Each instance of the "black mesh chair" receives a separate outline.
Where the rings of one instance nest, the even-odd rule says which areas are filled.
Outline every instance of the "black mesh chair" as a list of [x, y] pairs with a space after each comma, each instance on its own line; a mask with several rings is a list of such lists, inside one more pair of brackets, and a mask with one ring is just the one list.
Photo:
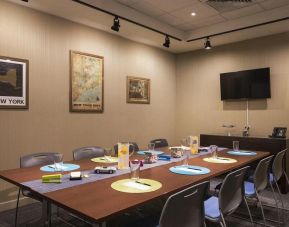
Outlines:
[[185, 227], [190, 227], [192, 226], [197, 227], [201, 227], [205, 226], [204, 203], [204, 199], [209, 186], [209, 182], [204, 182], [197, 185], [188, 188], [172, 195], [168, 198], [163, 208], [160, 218], [159, 223], [159, 227], [174, 227], [178, 226]]
[[155, 148], [158, 148], [165, 147], [169, 146], [167, 140], [165, 139], [153, 139], [155, 140], [151, 140], [150, 143], [154, 143], [155, 144]]
[[225, 216], [229, 215], [236, 211], [243, 201], [245, 202], [250, 218], [251, 222], [253, 223], [252, 217], [246, 199], [244, 195], [244, 182], [247, 170], [248, 170], [249, 166], [247, 166], [232, 172], [227, 175], [224, 180], [221, 186], [218, 197], [214, 196], [211, 197], [205, 201], [205, 218], [210, 221], [219, 223], [223, 226], [226, 227]]
[[[136, 142], [120, 142], [123, 143], [129, 143], [129, 152], [131, 156], [134, 152], [140, 151], [139, 150], [139, 148]], [[114, 147], [114, 151], [117, 156], [118, 150], [118, 144], [115, 144]]]
[[[36, 154], [31, 154], [20, 157], [20, 168], [24, 168], [36, 166], [41, 165], [46, 165], [51, 164], [55, 162], [59, 162], [62, 158], [62, 154], [58, 153], [34, 153]], [[20, 194], [22, 193], [23, 196], [31, 198], [36, 200], [42, 202], [42, 199], [28, 190], [19, 188], [18, 193], [15, 214], [15, 226], [17, 226], [18, 213]], [[45, 215], [47, 215], [47, 208], [44, 204], [42, 207], [42, 219], [45, 219]]]
[[103, 157], [104, 155], [104, 149], [100, 147], [96, 146], [86, 146], [88, 147], [84, 147], [78, 148], [72, 151], [73, 155], [73, 159], [75, 160], [90, 159], [97, 157]]
[[[266, 220], [265, 218], [263, 206], [259, 196], [261, 192], [265, 190], [269, 184], [273, 192], [274, 190], [269, 180], [269, 172], [271, 160], [273, 159], [273, 156], [269, 156], [269, 157], [262, 159], [258, 164], [255, 170], [253, 178], [253, 182], [245, 181], [245, 197], [248, 198], [252, 198], [257, 199], [258, 203], [259, 202], [263, 220], [264, 222], [265, 227], [266, 225]], [[277, 202], [275, 197], [275, 202], [277, 207]]]

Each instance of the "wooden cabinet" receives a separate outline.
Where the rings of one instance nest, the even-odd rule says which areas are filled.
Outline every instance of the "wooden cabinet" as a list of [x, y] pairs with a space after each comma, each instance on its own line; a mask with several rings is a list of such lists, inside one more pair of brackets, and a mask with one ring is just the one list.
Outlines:
[[[246, 150], [267, 151], [274, 155], [280, 151], [284, 149], [288, 148], [288, 144], [289, 140], [288, 138], [284, 139], [278, 138], [260, 137], [256, 137], [230, 136], [218, 135], [200, 134], [200, 145], [203, 146], [217, 145], [223, 147], [232, 148], [232, 142], [235, 140], [239, 141], [240, 145], [240, 149]], [[288, 193], [288, 186], [286, 183], [285, 179], [282, 178], [280, 182], [281, 189], [282, 193]], [[285, 166], [287, 175], [289, 175], [289, 154], [285, 158]]]

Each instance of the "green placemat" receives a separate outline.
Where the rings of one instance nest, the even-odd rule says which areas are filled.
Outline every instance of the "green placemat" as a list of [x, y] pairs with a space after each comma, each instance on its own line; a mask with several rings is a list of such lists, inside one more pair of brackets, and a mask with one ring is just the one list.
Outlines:
[[137, 182], [133, 180], [129, 179], [121, 179], [123, 180], [119, 180], [111, 184], [111, 187], [116, 190], [121, 192], [132, 193], [144, 193], [151, 192], [157, 190], [162, 187], [162, 184], [159, 182], [154, 180], [148, 179], [139, 179]]
[[91, 161], [101, 163], [114, 163], [118, 162], [118, 158], [116, 157], [104, 158], [106, 157], [98, 157], [91, 159]]
[[235, 159], [223, 157], [218, 157], [216, 158], [212, 157], [209, 157], [202, 159], [207, 162], [214, 163], [234, 163], [238, 161]]

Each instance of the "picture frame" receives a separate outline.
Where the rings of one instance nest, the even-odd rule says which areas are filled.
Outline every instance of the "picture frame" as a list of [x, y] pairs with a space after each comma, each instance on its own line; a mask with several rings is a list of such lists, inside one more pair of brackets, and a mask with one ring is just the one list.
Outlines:
[[29, 61], [26, 59], [15, 58], [3, 56], [0, 56], [0, 109], [28, 109], [29, 107]]
[[104, 96], [104, 57], [92, 54], [85, 53], [71, 50], [70, 53], [70, 112], [74, 112], [101, 113], [104, 111], [104, 102], [103, 104]]
[[286, 138], [286, 134], [287, 128], [285, 127], [274, 127], [273, 129], [272, 136], [270, 137], [279, 138]]
[[127, 77], [127, 103], [144, 104], [150, 104], [150, 79], [140, 77], [128, 76]]

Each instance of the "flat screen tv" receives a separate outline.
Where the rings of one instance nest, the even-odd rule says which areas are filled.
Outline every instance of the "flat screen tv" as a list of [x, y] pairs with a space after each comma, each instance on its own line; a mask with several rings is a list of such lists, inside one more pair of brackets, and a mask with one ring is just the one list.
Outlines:
[[271, 98], [270, 85], [270, 68], [261, 68], [259, 69], [255, 69], [235, 72], [221, 73], [220, 76], [221, 100], [242, 99], [260, 99]]

